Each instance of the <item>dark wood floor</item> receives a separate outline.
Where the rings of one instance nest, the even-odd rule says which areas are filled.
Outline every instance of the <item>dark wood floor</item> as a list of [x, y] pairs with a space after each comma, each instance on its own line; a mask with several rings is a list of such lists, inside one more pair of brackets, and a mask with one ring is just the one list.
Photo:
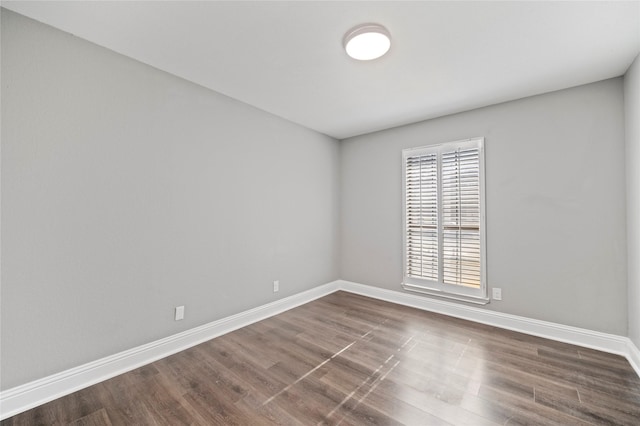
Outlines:
[[3, 421], [0, 425], [260, 425], [264, 424], [419, 425], [511, 425], [640, 424], [640, 380], [626, 360], [621, 357], [396, 305], [343, 292], [339, 292], [236, 331]]

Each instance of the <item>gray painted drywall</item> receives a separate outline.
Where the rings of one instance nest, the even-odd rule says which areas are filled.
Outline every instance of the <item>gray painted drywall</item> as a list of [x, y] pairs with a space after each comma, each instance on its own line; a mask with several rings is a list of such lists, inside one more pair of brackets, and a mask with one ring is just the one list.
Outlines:
[[493, 106], [344, 140], [341, 145], [341, 279], [401, 291], [402, 267], [402, 206], [401, 151], [406, 148], [484, 136], [486, 153], [487, 261], [488, 286], [503, 288], [503, 300], [486, 305], [487, 309], [620, 335], [627, 335], [624, 137], [623, 87], [621, 77], [601, 82]]
[[[340, 258], [340, 278], [401, 291], [401, 148], [479, 136], [487, 137], [488, 285], [503, 287], [504, 299], [485, 308], [618, 334], [627, 334], [627, 305], [630, 337], [640, 346], [640, 282], [638, 276], [640, 189], [639, 177], [638, 59], [625, 78], [627, 193], [624, 184], [623, 84], [620, 78], [345, 140], [339, 149], [336, 141], [86, 42], [2, 9], [2, 192], [1, 354], [2, 390], [337, 279]], [[628, 198], [629, 250], [629, 303], [626, 299], [625, 194]], [[173, 322], [173, 307], [186, 304], [186, 320]], [[282, 289], [275, 296], [270, 290], [273, 279], [280, 279]]]
[[625, 75], [624, 79], [625, 119], [626, 163], [627, 193], [627, 245], [628, 281], [628, 330], [629, 336], [636, 346], [640, 348], [640, 56], [638, 56]]
[[[339, 142], [14, 13], [2, 9], [2, 209], [1, 364], [3, 390], [176, 333], [337, 279]], [[174, 306], [186, 305], [186, 320], [173, 321]], [[280, 279], [280, 293], [272, 293], [272, 280]]]

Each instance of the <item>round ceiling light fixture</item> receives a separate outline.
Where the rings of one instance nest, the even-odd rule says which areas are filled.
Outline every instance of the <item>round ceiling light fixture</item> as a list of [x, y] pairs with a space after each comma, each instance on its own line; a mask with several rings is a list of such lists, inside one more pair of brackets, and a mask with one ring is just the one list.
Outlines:
[[343, 42], [344, 47], [348, 55], [353, 58], [359, 60], [370, 60], [378, 58], [384, 55], [390, 49], [390, 33], [383, 25], [369, 23], [360, 25], [348, 31], [345, 36]]

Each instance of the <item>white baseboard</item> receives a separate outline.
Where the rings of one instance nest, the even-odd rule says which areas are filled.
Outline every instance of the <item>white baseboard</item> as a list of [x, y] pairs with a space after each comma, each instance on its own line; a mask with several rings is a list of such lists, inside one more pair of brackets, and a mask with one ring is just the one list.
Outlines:
[[160, 359], [235, 330], [340, 290], [446, 315], [559, 341], [625, 356], [640, 377], [640, 351], [629, 338], [517, 316], [432, 298], [374, 287], [342, 280], [338, 280], [292, 296], [147, 344], [4, 391], [0, 392], [0, 421], [45, 403]]
[[338, 290], [338, 282], [332, 282], [301, 293], [188, 330], [181, 333], [110, 356], [22, 385], [0, 392], [0, 421], [40, 405], [126, 372], [194, 346], [214, 338], [322, 297]]
[[549, 322], [503, 313], [458, 303], [360, 284], [339, 279], [338, 286], [342, 290], [386, 301], [489, 325], [518, 332], [585, 347], [619, 355], [626, 357], [629, 362], [640, 377], [640, 351], [628, 337], [615, 335]]
[[626, 357], [631, 365], [640, 377], [640, 349], [628, 338], [628, 353]]

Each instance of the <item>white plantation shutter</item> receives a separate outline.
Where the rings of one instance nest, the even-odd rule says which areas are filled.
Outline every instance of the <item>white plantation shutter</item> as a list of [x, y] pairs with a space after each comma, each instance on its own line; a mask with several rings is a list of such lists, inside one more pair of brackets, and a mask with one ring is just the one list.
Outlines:
[[406, 171], [406, 214], [407, 226], [406, 245], [407, 271], [410, 276], [438, 280], [438, 233], [437, 184], [438, 180], [437, 155], [433, 153], [425, 155], [407, 158]]
[[444, 292], [465, 297], [486, 299], [486, 290], [484, 264], [484, 219], [483, 138], [406, 150], [403, 151], [404, 201], [404, 248], [405, 260], [404, 287], [411, 290], [417, 289], [440, 293]]
[[443, 282], [449, 284], [470, 286], [480, 288], [480, 211], [479, 148], [471, 148], [442, 152], [442, 195], [443, 241], [442, 248], [443, 256]]

